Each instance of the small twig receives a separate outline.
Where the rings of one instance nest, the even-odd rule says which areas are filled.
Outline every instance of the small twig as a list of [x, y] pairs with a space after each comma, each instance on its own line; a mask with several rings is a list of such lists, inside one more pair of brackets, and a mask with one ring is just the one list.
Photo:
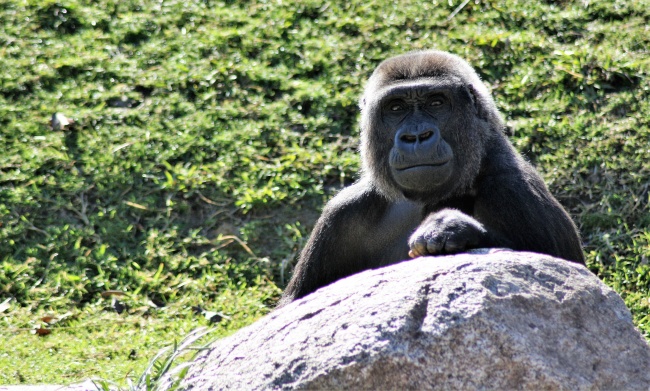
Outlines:
[[48, 238], [50, 237], [50, 234], [43, 230], [37, 227], [23, 215], [18, 215], [12, 212], [12, 216], [14, 216], [14, 218], [18, 219], [26, 223], [27, 225], [27, 229], [30, 230], [37, 232], [42, 234]]
[[213, 201], [204, 196], [200, 191], [196, 191], [200, 199], [209, 204], [217, 206], [224, 206], [228, 204], [230, 202], [225, 202], [221, 203]]
[[113, 148], [112, 151], [113, 155], [114, 154], [120, 150], [130, 146], [134, 144], [133, 142], [129, 142], [125, 143]]
[[30, 290], [35, 288], [41, 284], [44, 280], [48, 273], [50, 268], [50, 265], [53, 259], [58, 256], [58, 253], [54, 253], [49, 257], [44, 270], [40, 278], [34, 284], [30, 289]]
[[90, 222], [88, 218], [86, 213], [88, 204], [84, 192], [82, 192], [80, 196], [81, 210], [82, 211], [80, 211], [75, 208], [71, 206], [66, 206], [66, 210], [67, 209], [75, 213], [83, 222], [86, 226], [90, 226]]
[[48, 238], [51, 236], [45, 231], [33, 225], [32, 223], [28, 222], [28, 226], [27, 229], [35, 231], [40, 233], [44, 235]]
[[123, 201], [123, 203], [131, 207], [142, 210], [150, 210], [146, 206], [132, 202], [128, 201]]
[[285, 258], [281, 261], [280, 270], [280, 274], [281, 284], [284, 285], [285, 283], [285, 272], [289, 263], [290, 262], [294, 260], [297, 252], [293, 251], [289, 256]]
[[90, 223], [86, 213], [88, 204], [87, 201], [86, 197], [84, 192], [82, 192], [80, 196], [81, 208], [81, 217], [85, 224], [89, 227]]
[[232, 217], [236, 212], [237, 214], [237, 209], [227, 209], [223, 208], [216, 211], [212, 214], [209, 216], [207, 220], [210, 220], [223, 213], [227, 213], [227, 217]]
[[245, 242], [238, 237], [234, 235], [229, 235], [225, 236], [220, 236], [217, 240], [221, 241], [230, 240], [232, 244], [232, 240], [233, 240], [238, 242], [246, 252], [250, 254], [252, 257], [257, 258], [257, 257], [253, 252], [247, 245]]
[[130, 186], [122, 192], [118, 197], [118, 199], [123, 199], [126, 194], [131, 191], [132, 187], [133, 186]]
[[219, 245], [213, 249], [211, 250], [218, 250], [222, 248], [226, 247], [231, 244], [231, 243], [235, 241], [231, 239], [230, 240], [224, 241]]
[[447, 21], [449, 21], [457, 14], [468, 4], [470, 0], [466, 0], [458, 6], [450, 15], [447, 19]]

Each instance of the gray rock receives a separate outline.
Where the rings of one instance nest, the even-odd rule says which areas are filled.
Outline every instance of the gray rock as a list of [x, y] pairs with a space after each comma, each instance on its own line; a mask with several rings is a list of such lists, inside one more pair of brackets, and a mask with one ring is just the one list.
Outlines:
[[274, 312], [229, 337], [218, 341], [191, 363], [189, 371], [180, 384], [181, 389], [204, 390], [233, 389], [249, 390], [260, 389], [546, 389], [558, 390], [603, 389], [650, 389], [650, 347], [633, 325], [630, 313], [619, 296], [584, 267], [542, 254], [503, 252], [422, 258], [358, 274], [337, 282]]

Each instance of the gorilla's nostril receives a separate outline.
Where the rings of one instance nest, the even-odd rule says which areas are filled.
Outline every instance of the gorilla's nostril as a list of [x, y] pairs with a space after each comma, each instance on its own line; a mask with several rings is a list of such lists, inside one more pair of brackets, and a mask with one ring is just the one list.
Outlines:
[[419, 141], [422, 142], [430, 138], [433, 134], [433, 132], [432, 131], [428, 131], [419, 135], [418, 138]]
[[401, 141], [409, 143], [413, 143], [417, 141], [418, 139], [418, 137], [414, 135], [410, 135], [406, 134], [408, 135], [402, 135], [400, 138]]

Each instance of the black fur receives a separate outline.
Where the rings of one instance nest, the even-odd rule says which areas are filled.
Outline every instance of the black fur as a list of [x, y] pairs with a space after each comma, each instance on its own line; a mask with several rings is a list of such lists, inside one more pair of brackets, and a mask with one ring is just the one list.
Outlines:
[[456, 253], [474, 248], [499, 247], [544, 253], [579, 263], [585, 263], [577, 229], [568, 215], [548, 190], [535, 169], [521, 158], [504, 135], [505, 126], [490, 94], [471, 66], [457, 56], [437, 50], [410, 53], [387, 60], [380, 64], [369, 80], [361, 100], [361, 153], [363, 168], [362, 177], [358, 182], [343, 190], [326, 205], [301, 256], [279, 305], [284, 305], [336, 280], [366, 269], [388, 265], [414, 256]]

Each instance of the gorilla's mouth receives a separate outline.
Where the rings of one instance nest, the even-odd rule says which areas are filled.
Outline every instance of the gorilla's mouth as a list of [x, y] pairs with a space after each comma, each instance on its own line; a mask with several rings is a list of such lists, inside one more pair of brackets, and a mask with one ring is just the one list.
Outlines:
[[453, 172], [452, 158], [440, 160], [430, 162], [402, 162], [401, 165], [393, 167], [393, 176], [398, 185], [403, 189], [420, 191], [422, 190], [426, 191], [436, 186], [446, 183]]
[[445, 160], [437, 162], [432, 162], [424, 164], [418, 164], [400, 167], [399, 167], [394, 168], [398, 171], [406, 171], [414, 169], [431, 168], [435, 168], [444, 166], [448, 164], [451, 160], [452, 159], [447, 159], [449, 160]]

